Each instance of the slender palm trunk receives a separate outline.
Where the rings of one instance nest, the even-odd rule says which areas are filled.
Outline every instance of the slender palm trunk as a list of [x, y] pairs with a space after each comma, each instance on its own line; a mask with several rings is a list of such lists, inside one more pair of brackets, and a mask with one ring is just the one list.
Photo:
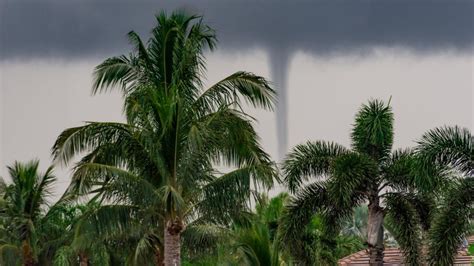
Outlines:
[[164, 231], [164, 266], [180, 266], [181, 264], [180, 250], [181, 248], [180, 236], [183, 229], [183, 223], [179, 220], [172, 221], [168, 221]]
[[22, 245], [22, 249], [23, 265], [26, 266], [33, 266], [35, 265], [35, 261], [34, 261], [32, 249], [29, 242], [27, 240], [23, 240]]
[[379, 204], [379, 200], [378, 196], [373, 196], [369, 202], [368, 211], [368, 235], [367, 239], [369, 251], [370, 265], [383, 265], [383, 253], [384, 249], [383, 238], [383, 233], [384, 231], [383, 226], [384, 214], [382, 209]]
[[79, 254], [80, 266], [88, 266], [89, 264], [89, 260], [87, 256], [84, 252], [82, 252]]

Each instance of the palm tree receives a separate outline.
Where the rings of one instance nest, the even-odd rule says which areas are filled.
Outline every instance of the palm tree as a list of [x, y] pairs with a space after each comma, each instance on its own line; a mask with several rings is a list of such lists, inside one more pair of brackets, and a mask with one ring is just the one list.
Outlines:
[[43, 222], [48, 199], [51, 195], [52, 184], [56, 179], [52, 172], [54, 168], [50, 167], [43, 173], [38, 173], [39, 161], [31, 161], [27, 163], [16, 162], [8, 168], [12, 184], [8, 184], [0, 177], [0, 193], [3, 202], [0, 212], [3, 226], [2, 231], [5, 243], [1, 245], [2, 254], [7, 256], [6, 253], [10, 252], [14, 252], [20, 255], [23, 265], [28, 266], [36, 265], [38, 261], [39, 245], [39, 232], [38, 228]]
[[[236, 72], [204, 90], [202, 83], [205, 68], [204, 51], [208, 48], [213, 49], [216, 41], [214, 31], [198, 17], [176, 12], [168, 16], [164, 12], [156, 17], [157, 22], [146, 45], [133, 30], [128, 35], [135, 49], [129, 55], [110, 58], [95, 68], [93, 93], [103, 92], [113, 88], [121, 90], [124, 98], [124, 112], [128, 123], [102, 122], [90, 122], [85, 125], [65, 130], [58, 138], [53, 148], [53, 154], [57, 160], [67, 164], [76, 155], [88, 153], [76, 167], [69, 193], [80, 195], [93, 193], [105, 203], [113, 202], [97, 216], [96, 224], [103, 225], [112, 223], [111, 213], [121, 213], [123, 217], [142, 217], [138, 224], [148, 223], [148, 228], [162, 229], [162, 244], [164, 248], [164, 264], [169, 265], [180, 265], [180, 235], [196, 217], [211, 216], [216, 222], [226, 220], [246, 206], [253, 185], [271, 187], [276, 174], [269, 156], [262, 150], [253, 127], [253, 119], [243, 112], [243, 102], [259, 108], [272, 109], [275, 95], [265, 79], [248, 72]], [[224, 164], [231, 171], [220, 174], [215, 168], [215, 164]], [[157, 249], [157, 258], [163, 251]]]
[[456, 126], [452, 127], [439, 127], [426, 132], [418, 143], [417, 152], [425, 164], [430, 164], [434, 163], [441, 167], [448, 167], [448, 169], [454, 169], [461, 178], [457, 178], [454, 183], [443, 196], [437, 208], [432, 208], [433, 217], [428, 233], [428, 262], [432, 265], [452, 265], [456, 253], [464, 236], [468, 232], [469, 222], [469, 216], [473, 214], [474, 192], [474, 138], [468, 129]]
[[[301, 241], [302, 228], [310, 222], [315, 213], [322, 215], [325, 225], [324, 234], [327, 238], [326, 245], [336, 245], [329, 240], [337, 235], [341, 226], [341, 222], [351, 216], [353, 208], [368, 201], [367, 242], [371, 265], [381, 265], [383, 261], [383, 224], [385, 215], [389, 215], [397, 209], [392, 206], [403, 201], [414, 200], [418, 199], [417, 192], [421, 189], [428, 189], [428, 184], [432, 187], [438, 183], [432, 182], [426, 182], [429, 177], [414, 171], [417, 160], [412, 150], [399, 150], [392, 152], [393, 136], [393, 114], [390, 106], [378, 100], [373, 100], [361, 108], [356, 116], [351, 136], [352, 144], [351, 150], [333, 142], [317, 141], [296, 146], [288, 155], [284, 163], [283, 170], [285, 176], [284, 180], [291, 192], [296, 193], [296, 197], [291, 200], [283, 217], [280, 236], [283, 241], [296, 243], [292, 249], [298, 249], [298, 245]], [[414, 250], [407, 260], [416, 260], [419, 250]], [[307, 184], [310, 176], [326, 179]]]

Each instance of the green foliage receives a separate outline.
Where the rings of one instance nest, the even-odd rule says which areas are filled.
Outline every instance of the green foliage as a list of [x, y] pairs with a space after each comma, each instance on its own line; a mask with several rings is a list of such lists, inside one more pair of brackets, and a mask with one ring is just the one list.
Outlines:
[[15, 163], [7, 168], [10, 175], [11, 184], [7, 184], [4, 180], [0, 178], [0, 194], [2, 197], [2, 205], [0, 211], [1, 226], [2, 232], [1, 254], [4, 261], [20, 260], [24, 262], [29, 261], [34, 263], [38, 261], [38, 257], [40, 253], [42, 228], [45, 221], [46, 208], [48, 204], [47, 200], [51, 193], [52, 185], [56, 179], [52, 173], [53, 170], [51, 166], [43, 173], [39, 173], [39, 161], [31, 161], [27, 163], [13, 162]]
[[[89, 122], [83, 126], [67, 129], [60, 134], [52, 150], [55, 159], [65, 164], [71, 163], [76, 156], [86, 154], [77, 165], [65, 198], [70, 201], [93, 195], [102, 205], [92, 214], [83, 219], [79, 227], [87, 232], [95, 232], [105, 241], [122, 241], [128, 237], [133, 246], [135, 262], [140, 258], [163, 252], [162, 233], [166, 224], [177, 221], [185, 225], [208, 223], [226, 225], [240, 212], [248, 210], [252, 189], [270, 188], [277, 176], [274, 165], [259, 143], [259, 138], [253, 127], [254, 119], [243, 111], [243, 103], [253, 107], [271, 110], [276, 98], [275, 93], [264, 78], [248, 72], [239, 71], [221, 80], [207, 89], [202, 87], [202, 80], [205, 76], [205, 51], [215, 48], [216, 37], [213, 29], [206, 25], [200, 17], [188, 15], [182, 12], [175, 12], [169, 15], [162, 13], [156, 16], [156, 23], [148, 40], [143, 42], [136, 32], [130, 32], [128, 36], [134, 50], [130, 54], [107, 59], [95, 68], [93, 94], [117, 89], [123, 93], [126, 123], [104, 122]], [[220, 173], [214, 168], [218, 165], [225, 166], [228, 172]]]
[[474, 203], [474, 177], [469, 177], [459, 181], [451, 190], [447, 192], [446, 196], [441, 209], [434, 219], [432, 227], [429, 231], [429, 244], [428, 259], [430, 264], [437, 265], [452, 265], [457, 250], [462, 242], [462, 240], [469, 230], [469, 217], [472, 213], [472, 206]]
[[418, 146], [417, 149], [420, 155], [424, 160], [425, 163], [430, 163], [435, 162], [442, 165], [449, 165], [463, 172], [468, 176], [474, 174], [474, 138], [471, 133], [467, 128], [461, 128], [457, 126], [453, 127], [445, 127], [447, 126], [433, 129], [424, 134], [418, 142]]
[[470, 256], [474, 256], [474, 244], [470, 244], [472, 245], [469, 245], [468, 249], [468, 253]]
[[387, 196], [386, 223], [390, 224], [391, 231], [398, 243], [403, 249], [405, 257], [405, 262], [409, 265], [420, 265], [422, 260], [421, 251], [421, 231], [420, 224], [421, 218], [415, 208], [408, 199], [413, 196], [400, 193], [394, 193]]
[[[414, 150], [397, 150], [392, 152], [393, 138], [393, 114], [390, 106], [378, 100], [374, 100], [363, 106], [356, 115], [351, 136], [352, 151], [334, 143], [318, 141], [296, 146], [288, 155], [283, 167], [284, 180], [290, 191], [296, 194], [289, 202], [282, 217], [280, 231], [280, 241], [293, 243], [289, 251], [295, 257], [308, 263], [315, 260], [303, 247], [303, 243], [306, 238], [305, 228], [316, 214], [322, 217], [326, 247], [321, 246], [319, 254], [330, 254], [324, 250], [334, 250], [336, 237], [347, 219], [352, 216], [353, 208], [367, 202], [373, 206], [378, 206], [386, 216], [388, 226], [407, 257], [407, 263], [412, 264], [420, 263], [422, 236], [431, 228], [436, 210], [437, 199], [442, 193], [442, 189], [449, 187], [452, 172], [439, 162], [455, 160], [451, 165], [470, 165], [466, 157], [470, 159], [472, 138], [468, 132], [456, 133], [454, 137], [461, 140], [455, 140], [456, 155], [435, 155], [441, 145], [435, 143], [433, 138], [424, 137], [423, 141], [427, 144]], [[327, 179], [323, 182], [308, 183], [310, 177]], [[466, 143], [468, 148], [462, 152], [458, 152]], [[444, 136], [443, 145], [451, 146]], [[328, 255], [328, 261], [335, 260]]]
[[374, 100], [365, 105], [364, 104], [357, 114], [355, 119], [355, 123], [351, 134], [352, 146], [355, 151], [368, 155], [378, 161], [384, 159], [391, 151], [393, 143], [393, 114], [390, 105], [385, 105], [381, 100]]
[[297, 145], [292, 152], [288, 154], [283, 165], [283, 170], [285, 174], [284, 182], [286, 183], [291, 193], [294, 192], [300, 187], [303, 182], [308, 180], [310, 176], [325, 176], [329, 174], [330, 164], [333, 159], [348, 152], [347, 149], [340, 145], [330, 142], [317, 141], [315, 142], [308, 142], [303, 145]]

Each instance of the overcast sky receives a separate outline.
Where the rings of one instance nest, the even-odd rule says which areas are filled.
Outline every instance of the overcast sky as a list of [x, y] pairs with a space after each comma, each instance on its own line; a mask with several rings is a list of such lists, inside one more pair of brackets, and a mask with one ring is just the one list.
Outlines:
[[[220, 42], [218, 51], [208, 55], [208, 69], [207, 82], [211, 83], [237, 70], [248, 70], [273, 80], [281, 96], [278, 115], [264, 112], [253, 112], [259, 121], [258, 128], [265, 146], [275, 159], [279, 158], [278, 146], [291, 147], [306, 140], [327, 139], [349, 145], [348, 138], [355, 111], [370, 98], [391, 99], [395, 115], [396, 147], [410, 146], [426, 129], [447, 124], [473, 128], [474, 40], [474, 1], [464, 0], [360, 1], [191, 1], [109, 1], [46, 1], [0, 0], [0, 174], [5, 175], [5, 166], [13, 161], [40, 158], [44, 168], [50, 161], [49, 150], [61, 130], [92, 120], [121, 120], [121, 99], [116, 93], [90, 97], [91, 74], [94, 67], [107, 57], [127, 52], [129, 48], [125, 35], [133, 28], [145, 38], [154, 23], [153, 15], [163, 9], [170, 10], [180, 8], [203, 15], [206, 22], [216, 28]], [[65, 169], [57, 171], [64, 186], [68, 181], [68, 176]]]

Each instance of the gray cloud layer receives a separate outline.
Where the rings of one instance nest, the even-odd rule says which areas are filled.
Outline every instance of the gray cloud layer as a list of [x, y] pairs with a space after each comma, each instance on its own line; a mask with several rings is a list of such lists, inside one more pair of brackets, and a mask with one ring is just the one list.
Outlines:
[[375, 46], [404, 46], [419, 52], [448, 49], [471, 52], [474, 41], [474, 0], [430, 0], [392, 1], [382, 0], [372, 1], [362, 0], [342, 1], [338, 0], [326, 1], [247, 1], [243, 0], [223, 1], [118, 1], [104, 0], [92, 1], [88, 0], [50, 1], [0, 0], [0, 36], [1, 46], [0, 57], [4, 59], [23, 57], [79, 57], [119, 53], [127, 50], [126, 33], [133, 29], [145, 35], [154, 24], [153, 14], [162, 9], [170, 10], [183, 7], [204, 15], [206, 20], [218, 30], [221, 49], [243, 49], [257, 46], [264, 48], [277, 48], [283, 51], [303, 50], [317, 54], [358, 51]]

